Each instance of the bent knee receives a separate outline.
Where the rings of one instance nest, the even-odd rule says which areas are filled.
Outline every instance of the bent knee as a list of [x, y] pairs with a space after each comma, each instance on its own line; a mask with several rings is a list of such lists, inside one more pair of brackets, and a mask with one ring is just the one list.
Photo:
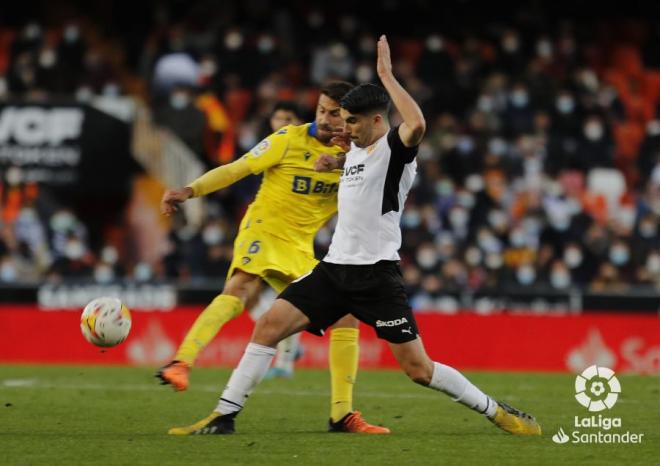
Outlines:
[[421, 385], [426, 386], [430, 385], [432, 378], [433, 373], [426, 364], [419, 363], [417, 364], [411, 363], [413, 364], [406, 364], [403, 368], [407, 376], [414, 382]]

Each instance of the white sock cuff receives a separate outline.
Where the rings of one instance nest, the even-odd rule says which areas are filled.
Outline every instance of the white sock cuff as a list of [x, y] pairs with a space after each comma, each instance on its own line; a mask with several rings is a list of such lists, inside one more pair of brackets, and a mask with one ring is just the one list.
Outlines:
[[246, 348], [245, 352], [253, 354], [261, 355], [261, 354], [273, 356], [276, 354], [276, 348], [273, 348], [266, 346], [254, 343], [249, 343]]

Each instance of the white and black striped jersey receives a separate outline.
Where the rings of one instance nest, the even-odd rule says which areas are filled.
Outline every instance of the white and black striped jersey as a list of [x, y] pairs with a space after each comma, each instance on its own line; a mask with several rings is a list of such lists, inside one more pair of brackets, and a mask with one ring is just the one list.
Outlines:
[[381, 260], [399, 260], [398, 251], [401, 245], [400, 219], [405, 201], [415, 176], [417, 147], [408, 148], [403, 145], [396, 126], [369, 147], [359, 148], [353, 144], [347, 154], [339, 186], [338, 197], [338, 220], [328, 253], [323, 260], [330, 263], [341, 264], [373, 264]]

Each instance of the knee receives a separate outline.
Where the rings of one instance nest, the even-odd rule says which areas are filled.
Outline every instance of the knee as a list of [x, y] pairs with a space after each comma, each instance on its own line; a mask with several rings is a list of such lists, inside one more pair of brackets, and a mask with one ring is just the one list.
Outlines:
[[421, 385], [426, 386], [430, 385], [432, 378], [433, 373], [432, 366], [426, 363], [426, 361], [410, 361], [403, 364], [402, 365], [405, 372], [408, 377], [414, 382]]
[[278, 321], [271, 316], [270, 313], [266, 313], [260, 318], [256, 322], [253, 335], [253, 342], [267, 346], [275, 346], [281, 339], [281, 329]]
[[338, 328], [353, 328], [357, 329], [359, 326], [359, 320], [352, 315], [351, 314], [347, 314], [337, 321], [332, 327], [333, 329]]

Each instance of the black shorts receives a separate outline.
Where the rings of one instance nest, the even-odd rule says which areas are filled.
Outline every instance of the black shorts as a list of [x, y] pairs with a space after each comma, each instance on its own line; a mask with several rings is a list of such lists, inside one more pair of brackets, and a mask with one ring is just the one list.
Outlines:
[[394, 343], [402, 343], [414, 340], [418, 335], [417, 325], [406, 295], [402, 276], [398, 263], [393, 261], [381, 261], [372, 265], [344, 265], [321, 262], [308, 274], [290, 284], [279, 296], [301, 310], [311, 320], [307, 330], [315, 335], [323, 335], [325, 329], [345, 315], [350, 314], [374, 328], [379, 338]]

